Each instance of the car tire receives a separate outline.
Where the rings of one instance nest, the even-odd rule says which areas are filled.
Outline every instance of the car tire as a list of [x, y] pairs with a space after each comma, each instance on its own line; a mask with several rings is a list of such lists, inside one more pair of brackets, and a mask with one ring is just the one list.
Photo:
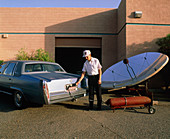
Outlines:
[[22, 109], [26, 106], [25, 103], [24, 97], [22, 93], [19, 91], [17, 91], [15, 92], [13, 98], [14, 96], [14, 103], [17, 109]]

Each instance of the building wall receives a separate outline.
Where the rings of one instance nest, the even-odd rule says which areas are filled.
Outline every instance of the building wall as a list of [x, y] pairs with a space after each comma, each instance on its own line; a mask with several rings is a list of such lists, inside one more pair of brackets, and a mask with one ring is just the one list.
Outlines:
[[125, 58], [126, 58], [126, 0], [122, 0], [119, 6], [118, 11], [118, 18], [117, 25], [118, 23], [117, 28], [118, 26], [117, 31], [118, 36], [117, 39], [118, 39], [117, 42], [118, 42], [117, 45], [117, 61], [115, 62], [120, 61]]
[[[118, 9], [102, 8], [0, 8], [0, 22], [0, 32], [0, 59], [4, 60], [15, 59], [18, 52], [21, 48], [25, 48], [30, 53], [39, 48], [42, 48], [49, 52], [51, 56], [55, 59], [55, 38], [58, 37], [87, 37], [94, 38], [98, 37], [102, 39], [102, 56], [103, 70], [107, 69], [111, 65], [123, 59], [143, 52], [150, 51], [157, 51], [159, 47], [154, 43], [158, 38], [166, 36], [170, 30], [170, 11], [168, 7], [170, 4], [170, 0], [163, 0], [159, 1], [155, 0], [150, 1], [148, 0], [122, 0]], [[142, 18], [134, 18], [134, 11], [142, 11], [143, 13]], [[8, 38], [2, 38], [2, 34], [8, 34]]]
[[[158, 51], [159, 47], [155, 43], [158, 38], [165, 37], [166, 35], [170, 33], [170, 7], [169, 9], [170, 1], [168, 0], [163, 0], [159, 1], [155, 0], [150, 1], [148, 0], [127, 0], [126, 3], [126, 52], [126, 56], [129, 57], [143, 52], [152, 51]], [[134, 18], [134, 12], [136, 11], [142, 11], [142, 17], [140, 18]]]
[[[117, 9], [101, 8], [0, 8], [0, 22], [0, 29], [1, 37], [3, 33], [4, 34], [8, 34], [8, 38], [0, 38], [0, 59], [4, 60], [15, 59], [16, 55], [21, 48], [25, 48], [30, 53], [35, 50], [39, 48], [43, 48], [50, 53], [54, 60], [55, 58], [55, 37], [102, 37], [102, 50], [104, 55], [109, 48], [114, 50], [118, 46], [115, 42], [115, 35], [117, 31]], [[103, 64], [104, 70], [108, 65], [112, 65], [112, 60], [106, 62], [104, 59], [114, 59], [112, 53], [107, 55], [108, 58], [102, 59], [104, 66]]]
[[[136, 55], [140, 53], [153, 51], [157, 52], [159, 48], [159, 46], [155, 43], [158, 39], [159, 38], [165, 37], [166, 35], [170, 33], [170, 7], [169, 9], [170, 1], [168, 0], [163, 0], [159, 1], [155, 0], [126, 0], [126, 57], [130, 57]], [[167, 68], [165, 67], [164, 69], [149, 80], [149, 88], [160, 88], [166, 84], [166, 75], [165, 75]], [[142, 17], [140, 18], [134, 18], [134, 12], [136, 11], [142, 11]]]
[[103, 36], [102, 39], [102, 59], [103, 71], [105, 70], [115, 63], [116, 63], [118, 54], [117, 51], [117, 36], [113, 35], [114, 36], [108, 35], [110, 36]]
[[45, 48], [44, 45], [44, 40], [45, 36], [40, 34], [41, 35], [27, 34], [8, 34], [8, 38], [4, 38], [0, 37], [0, 59], [3, 60], [9, 60], [16, 59], [16, 55], [17, 55], [19, 50], [21, 50], [21, 48], [24, 48], [24, 50], [31, 54], [34, 51], [40, 48]]
[[[169, 20], [170, 14], [170, 7], [169, 9], [170, 1], [168, 0], [163, 0], [159, 1], [155, 0], [126, 0], [126, 21], [128, 23], [140, 23], [161, 24], [169, 24], [170, 22], [170, 18]], [[135, 11], [142, 11], [142, 18], [133, 18], [134, 13], [133, 12]]]
[[39, 33], [40, 32], [64, 32], [69, 33], [67, 32], [90, 33], [111, 33], [116, 32], [116, 23], [117, 19], [115, 18], [114, 9], [104, 8], [0, 8], [1, 9], [1, 13], [0, 17], [3, 22], [0, 22], [0, 26], [4, 28], [0, 29], [1, 32], [35, 32]]
[[156, 43], [156, 42], [158, 39], [159, 38], [164, 37], [168, 34], [170, 33], [170, 25], [169, 27], [165, 26], [158, 26], [136, 25], [127, 25], [127, 31], [126, 29], [127, 36], [126, 40], [127, 44], [126, 53], [127, 57], [128, 57], [145, 52], [150, 52], [154, 51], [157, 52], [159, 48], [159, 47]]
[[122, 31], [121, 30], [124, 26], [126, 22], [126, 0], [121, 0], [120, 4], [118, 8], [117, 24], [117, 28], [118, 26], [117, 31], [118, 32]]

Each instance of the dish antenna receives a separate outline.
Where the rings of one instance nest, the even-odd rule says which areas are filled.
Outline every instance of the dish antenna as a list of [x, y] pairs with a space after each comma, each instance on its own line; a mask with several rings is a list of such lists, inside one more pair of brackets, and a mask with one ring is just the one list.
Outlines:
[[133, 86], [142, 82], [150, 78], [160, 71], [168, 62], [169, 60], [168, 56], [164, 54], [156, 52], [147, 52], [123, 60], [115, 64], [110, 67], [103, 73], [102, 78], [102, 88], [107, 89], [122, 89], [127, 87], [128, 86]]

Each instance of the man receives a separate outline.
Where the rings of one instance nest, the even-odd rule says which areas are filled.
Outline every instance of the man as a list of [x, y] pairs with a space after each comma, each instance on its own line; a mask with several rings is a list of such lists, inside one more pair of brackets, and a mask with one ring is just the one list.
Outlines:
[[94, 97], [94, 90], [96, 90], [97, 100], [97, 109], [100, 110], [101, 110], [102, 99], [101, 92], [101, 81], [102, 71], [101, 69], [102, 67], [98, 59], [91, 56], [91, 54], [90, 50], [85, 50], [83, 53], [83, 57], [87, 58], [86, 59], [86, 60], [83, 67], [82, 72], [81, 78], [79, 80], [76, 84], [77, 85], [81, 82], [84, 77], [87, 71], [88, 78], [89, 94], [89, 109], [91, 110], [93, 109]]

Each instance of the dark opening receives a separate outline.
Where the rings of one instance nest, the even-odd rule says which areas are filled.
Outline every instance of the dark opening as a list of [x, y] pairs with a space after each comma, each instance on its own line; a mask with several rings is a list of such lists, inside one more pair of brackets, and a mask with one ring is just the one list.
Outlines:
[[82, 70], [83, 66], [84, 63], [86, 59], [83, 56], [82, 58], [83, 54], [83, 51], [86, 50], [90, 50], [92, 55], [92, 57], [98, 58], [101, 63], [101, 48], [89, 48], [91, 49], [87, 48], [66, 48], [56, 47], [55, 50], [55, 62], [61, 65], [67, 72], [71, 73], [80, 74]]

